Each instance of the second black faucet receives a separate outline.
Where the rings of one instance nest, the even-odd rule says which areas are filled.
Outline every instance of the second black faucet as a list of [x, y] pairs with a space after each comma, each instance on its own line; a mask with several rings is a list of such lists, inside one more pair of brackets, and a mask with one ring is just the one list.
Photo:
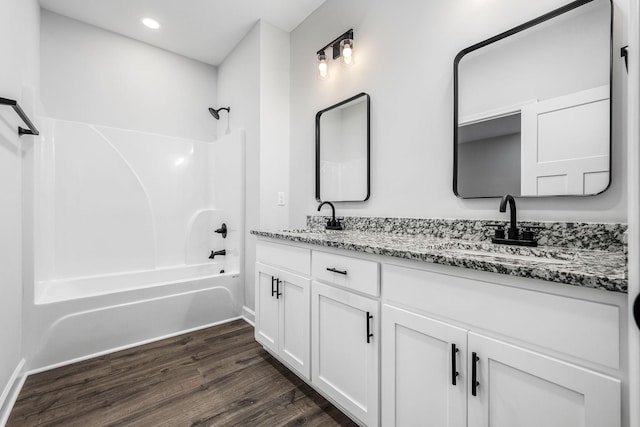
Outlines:
[[507, 203], [509, 205], [510, 213], [510, 222], [507, 231], [507, 238], [504, 237], [504, 231], [501, 227], [496, 230], [495, 237], [491, 239], [493, 243], [526, 246], [537, 246], [537, 242], [534, 238], [532, 229], [540, 227], [530, 226], [526, 227], [528, 230], [523, 233], [522, 238], [520, 236], [520, 232], [517, 226], [516, 204], [513, 196], [507, 193], [501, 200], [499, 210], [501, 212], [506, 212]]
[[507, 231], [507, 239], [518, 240], [519, 238], [519, 231], [517, 227], [516, 212], [516, 205], [514, 197], [510, 194], [506, 194], [502, 199], [500, 203], [499, 211], [502, 213], [506, 212], [507, 203], [509, 204], [510, 212], [510, 223], [509, 227]]

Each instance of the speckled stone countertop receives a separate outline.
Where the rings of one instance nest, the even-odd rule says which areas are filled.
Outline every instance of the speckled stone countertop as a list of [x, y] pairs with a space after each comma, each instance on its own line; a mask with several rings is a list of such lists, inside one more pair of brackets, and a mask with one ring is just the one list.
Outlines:
[[[625, 224], [572, 224], [562, 227], [555, 223], [538, 223], [557, 233], [568, 233], [577, 241], [590, 240], [579, 236], [583, 233], [590, 233], [592, 242], [595, 230], [602, 230], [601, 244], [586, 245], [597, 249], [584, 249], [584, 245], [560, 245], [561, 239], [557, 236], [557, 245], [551, 246], [525, 247], [493, 244], [489, 239], [471, 238], [466, 231], [484, 229], [487, 221], [453, 220], [430, 220], [438, 221], [440, 233], [426, 234], [419, 232], [400, 232], [382, 231], [373, 227], [358, 227], [353, 224], [350, 230], [338, 231], [326, 231], [317, 225], [325, 223], [311, 216], [307, 223], [310, 228], [301, 230], [251, 231], [254, 235], [353, 251], [434, 263], [529, 278], [623, 293], [627, 293], [627, 270], [626, 247], [624, 240]], [[441, 230], [450, 227], [457, 232], [447, 233]], [[449, 222], [443, 226], [442, 221]]]

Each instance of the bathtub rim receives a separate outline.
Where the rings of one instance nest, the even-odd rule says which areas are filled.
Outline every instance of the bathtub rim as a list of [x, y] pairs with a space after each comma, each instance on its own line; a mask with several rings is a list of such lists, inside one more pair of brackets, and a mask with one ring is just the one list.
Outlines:
[[159, 280], [133, 286], [120, 287], [109, 290], [97, 290], [90, 292], [78, 293], [74, 295], [60, 296], [60, 291], [49, 295], [46, 291], [57, 286], [66, 286], [84, 281], [90, 281], [98, 279], [117, 279], [131, 275], [160, 274], [164, 271], [185, 269], [216, 265], [220, 267], [224, 270], [224, 263], [202, 263], [198, 264], [188, 264], [150, 269], [111, 273], [41, 281], [36, 281], [33, 304], [39, 306], [86, 299], [114, 294], [124, 293], [152, 288], [157, 288], [184, 283], [197, 281], [221, 277], [237, 278], [242, 274], [239, 270], [227, 271], [223, 273], [203, 274], [183, 277], [172, 280]]

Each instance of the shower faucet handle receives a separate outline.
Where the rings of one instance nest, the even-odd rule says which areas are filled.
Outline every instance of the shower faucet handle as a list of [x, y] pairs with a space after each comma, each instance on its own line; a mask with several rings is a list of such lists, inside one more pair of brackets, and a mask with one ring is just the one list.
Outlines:
[[228, 233], [227, 227], [225, 223], [223, 223], [221, 227], [215, 230], [215, 233], [221, 234], [223, 238], [226, 238], [227, 236], [227, 231]]

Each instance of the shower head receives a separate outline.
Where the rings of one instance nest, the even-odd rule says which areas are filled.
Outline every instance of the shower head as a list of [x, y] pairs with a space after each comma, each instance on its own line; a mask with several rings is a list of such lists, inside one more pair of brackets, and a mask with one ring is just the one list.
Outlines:
[[223, 107], [218, 109], [210, 108], [209, 109], [210, 114], [217, 120], [219, 119], [219, 112], [223, 110], [226, 110], [229, 114], [230, 110], [230, 107]]

